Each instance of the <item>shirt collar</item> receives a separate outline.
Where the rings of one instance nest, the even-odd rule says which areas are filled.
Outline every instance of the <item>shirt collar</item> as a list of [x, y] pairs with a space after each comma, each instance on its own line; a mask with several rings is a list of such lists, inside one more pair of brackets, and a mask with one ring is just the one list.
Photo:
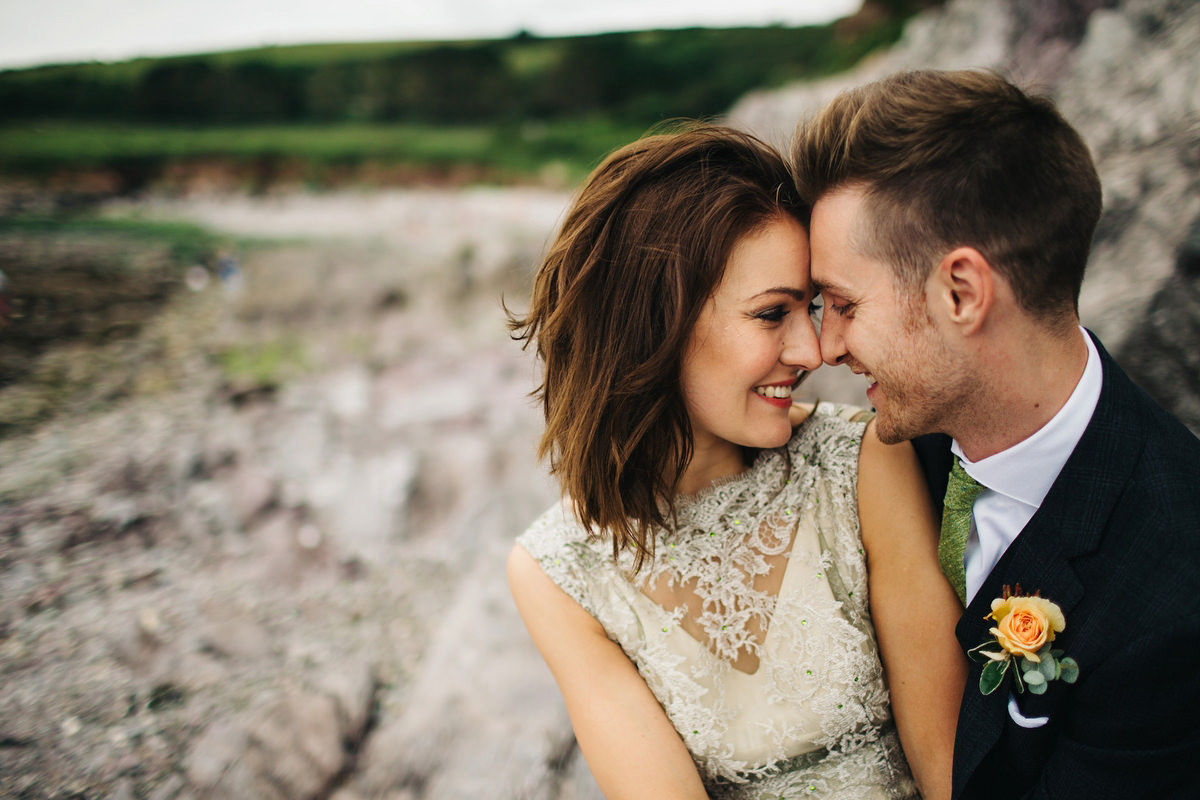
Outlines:
[[952, 444], [951, 450], [960, 460], [966, 473], [987, 488], [1034, 507], [1039, 507], [1088, 425], [1098, 402], [1102, 383], [1102, 368], [1097, 350], [1089, 334], [1080, 327], [1088, 352], [1086, 365], [1082, 376], [1066, 403], [1044, 426], [1029, 437], [1007, 449], [976, 462], [965, 459], [957, 441]]

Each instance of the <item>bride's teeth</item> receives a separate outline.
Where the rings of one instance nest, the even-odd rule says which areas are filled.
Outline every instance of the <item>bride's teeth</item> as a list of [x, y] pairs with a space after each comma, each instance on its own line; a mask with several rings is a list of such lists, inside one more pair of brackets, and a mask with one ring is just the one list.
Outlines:
[[787, 386], [781, 385], [779, 386], [756, 387], [756, 392], [762, 396], [772, 398], [781, 399], [791, 396], [791, 389]]

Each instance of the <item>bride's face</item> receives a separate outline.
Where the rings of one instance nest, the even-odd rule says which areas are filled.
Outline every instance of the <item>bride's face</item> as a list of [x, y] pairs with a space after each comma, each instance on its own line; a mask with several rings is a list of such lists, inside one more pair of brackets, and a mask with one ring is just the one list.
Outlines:
[[809, 280], [809, 242], [803, 226], [791, 217], [780, 217], [737, 242], [720, 283], [702, 311], [689, 340], [682, 367], [682, 388], [696, 443], [693, 464], [701, 467], [705, 460], [740, 455], [739, 447], [770, 448], [784, 445], [792, 434], [788, 416], [792, 390], [802, 371], [815, 369], [821, 362], [817, 335], [807, 310], [814, 297]]

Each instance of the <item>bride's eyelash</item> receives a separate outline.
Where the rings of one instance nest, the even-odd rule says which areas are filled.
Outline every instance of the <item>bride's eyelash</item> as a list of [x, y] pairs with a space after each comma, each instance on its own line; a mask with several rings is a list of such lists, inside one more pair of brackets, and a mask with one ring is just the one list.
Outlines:
[[753, 318], [770, 322], [780, 322], [786, 317], [789, 311], [786, 307], [779, 305], [753, 313]]

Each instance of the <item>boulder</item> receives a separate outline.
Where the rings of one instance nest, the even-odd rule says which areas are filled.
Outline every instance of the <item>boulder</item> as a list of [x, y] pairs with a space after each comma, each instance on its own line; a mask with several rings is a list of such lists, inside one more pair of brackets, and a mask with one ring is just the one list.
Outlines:
[[[730, 109], [729, 120], [785, 147], [795, 125], [843, 89], [901, 70], [915, 68], [990, 68], [1050, 95], [1091, 147], [1104, 188], [1104, 209], [1080, 299], [1081, 319], [1151, 395], [1200, 433], [1194, 409], [1200, 402], [1196, 381], [1162, 379], [1181, 364], [1171, 352], [1195, 350], [1190, 333], [1196, 326], [1195, 307], [1170, 296], [1183, 279], [1175, 268], [1176, 258], [1200, 209], [1200, 79], [1200, 6], [1181, 0], [953, 0], [912, 19], [896, 46], [867, 60], [850, 72], [812, 83], [752, 94]], [[844, 370], [819, 369], [803, 390], [808, 396], [864, 404], [863, 383]], [[1155, 317], [1153, 343], [1146, 339], [1152, 307]]]

